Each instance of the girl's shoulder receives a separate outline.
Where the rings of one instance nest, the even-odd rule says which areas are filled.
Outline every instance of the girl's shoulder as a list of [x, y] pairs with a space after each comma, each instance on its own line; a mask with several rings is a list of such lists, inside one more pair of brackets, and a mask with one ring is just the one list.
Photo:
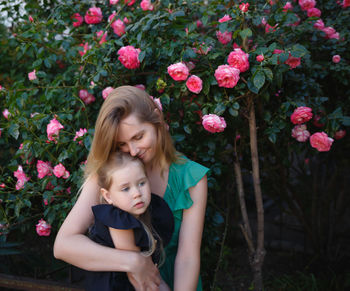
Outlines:
[[132, 215], [112, 205], [108, 204], [100, 204], [92, 207], [92, 210], [95, 218], [95, 222], [100, 223], [108, 227], [119, 229], [129, 229], [142, 228], [141, 222]]

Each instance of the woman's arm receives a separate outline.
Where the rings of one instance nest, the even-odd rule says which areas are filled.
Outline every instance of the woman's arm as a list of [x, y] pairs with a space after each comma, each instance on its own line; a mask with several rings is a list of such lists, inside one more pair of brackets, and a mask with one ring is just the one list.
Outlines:
[[158, 290], [159, 280], [159, 272], [152, 262], [151, 258], [144, 258], [141, 254], [134, 252], [105, 247], [89, 239], [85, 234], [93, 221], [93, 215], [91, 207], [98, 203], [99, 189], [96, 178], [91, 178], [86, 182], [80, 195], [77, 201], [62, 225], [57, 235], [54, 246], [54, 256], [71, 264], [90, 271], [112, 271], [131, 272], [132, 276], [142, 287], [140, 290], [146, 290], [145, 288], [150, 288], [148, 290]]
[[197, 287], [200, 268], [200, 250], [203, 230], [205, 213], [207, 198], [207, 178], [205, 175], [196, 185], [188, 190], [193, 201], [193, 204], [190, 208], [183, 211], [183, 218], [180, 231], [178, 249], [175, 263], [174, 286], [174, 291], [180, 291], [184, 290], [189, 291], [194, 291]]

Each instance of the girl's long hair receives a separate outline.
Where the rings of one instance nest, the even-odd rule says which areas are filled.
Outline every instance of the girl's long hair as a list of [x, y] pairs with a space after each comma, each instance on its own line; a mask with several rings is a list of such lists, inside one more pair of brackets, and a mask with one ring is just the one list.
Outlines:
[[96, 173], [101, 166], [109, 157], [109, 155], [117, 150], [117, 136], [120, 122], [131, 114], [135, 114], [140, 121], [149, 123], [156, 127], [157, 139], [155, 153], [156, 153], [151, 165], [152, 167], [159, 166], [162, 173], [166, 168], [166, 166], [177, 160], [178, 156], [167, 128], [162, 112], [151, 98], [145, 91], [133, 86], [121, 86], [112, 91], [105, 100], [100, 110], [95, 126], [95, 131], [90, 151], [87, 160], [85, 171], [85, 179]]
[[[129, 163], [138, 163], [145, 173], [144, 165], [139, 158], [133, 157], [127, 153], [119, 152], [115, 152], [110, 155], [108, 160], [103, 163], [97, 171], [98, 185], [103, 188], [109, 191], [112, 184], [112, 177], [114, 172], [119, 169], [125, 167]], [[148, 238], [149, 244], [148, 250], [140, 252], [145, 256], [150, 256], [156, 252], [154, 251], [160, 252], [155, 255], [159, 258], [158, 266], [164, 262], [164, 252], [163, 248], [162, 241], [158, 234], [153, 227], [151, 221], [151, 217], [150, 212], [148, 207], [146, 211], [137, 218], [143, 226], [146, 232]], [[101, 203], [105, 203], [105, 202], [101, 194]]]

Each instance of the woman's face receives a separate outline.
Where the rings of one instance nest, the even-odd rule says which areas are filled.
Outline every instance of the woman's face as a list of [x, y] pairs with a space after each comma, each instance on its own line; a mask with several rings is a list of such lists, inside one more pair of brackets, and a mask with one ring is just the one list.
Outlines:
[[155, 126], [150, 123], [142, 122], [137, 118], [135, 114], [131, 114], [125, 118], [121, 121], [118, 129], [117, 142], [117, 148], [124, 152], [130, 153], [131, 156], [136, 156], [140, 158], [145, 164], [150, 163], [153, 159], [155, 155], [157, 140], [157, 134]]

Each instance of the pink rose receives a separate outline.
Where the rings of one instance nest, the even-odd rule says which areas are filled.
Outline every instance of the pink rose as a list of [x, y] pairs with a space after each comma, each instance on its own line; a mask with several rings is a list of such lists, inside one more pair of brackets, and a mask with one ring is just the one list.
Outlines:
[[350, 0], [343, 0], [342, 4], [342, 8], [345, 9], [345, 8], [350, 7]]
[[239, 5], [239, 9], [243, 12], [246, 13], [248, 11], [250, 4], [248, 3], [242, 3]]
[[198, 76], [194, 75], [191, 75], [186, 82], [186, 87], [187, 85], [188, 90], [194, 93], [199, 94], [201, 92], [202, 88], [202, 81]]
[[202, 124], [205, 129], [206, 130], [212, 133], [221, 132], [226, 128], [226, 123], [223, 117], [220, 117], [214, 114], [210, 114], [208, 115], [204, 115], [202, 118]]
[[289, 65], [291, 69], [293, 69], [297, 67], [301, 64], [301, 58], [293, 57], [289, 52], [289, 56], [285, 63], [285, 64]]
[[264, 61], [264, 56], [262, 55], [258, 55], [256, 58], [257, 61], [260, 62]]
[[127, 17], [124, 17], [123, 21], [125, 24], [129, 24], [130, 22]]
[[89, 93], [87, 90], [83, 89], [79, 91], [79, 96], [81, 100], [83, 100], [84, 103], [87, 104], [87, 105], [92, 103], [95, 102], [95, 98], [93, 94]]
[[315, 8], [311, 8], [307, 10], [307, 16], [310, 17], [318, 17], [318, 19], [321, 15], [321, 11], [319, 9]]
[[37, 79], [36, 72], [35, 68], [32, 72], [28, 73], [28, 79], [31, 81]]
[[40, 219], [36, 225], [36, 231], [39, 236], [49, 236], [51, 231], [51, 225], [46, 222], [45, 220], [41, 219]]
[[220, 87], [231, 88], [235, 87], [237, 83], [240, 78], [239, 73], [240, 75], [240, 71], [237, 69], [228, 65], [220, 65], [216, 70], [214, 75], [218, 83], [219, 88]]
[[135, 2], [137, 0], [124, 0], [124, 3], [128, 5], [128, 6], [132, 6]]
[[230, 21], [232, 18], [228, 15], [224, 15], [223, 17], [218, 20], [218, 22], [222, 23], [228, 21]]
[[17, 171], [14, 172], [14, 177], [18, 178], [17, 179], [16, 188], [16, 190], [19, 190], [23, 188], [25, 183], [28, 181], [29, 181], [29, 177], [27, 177], [23, 170], [22, 166], [20, 165], [19, 164]]
[[329, 151], [333, 142], [333, 139], [329, 137], [328, 136], [326, 133], [322, 132], [318, 132], [311, 135], [310, 139], [310, 143], [312, 147], [317, 149], [317, 150], [321, 152], [325, 151]]
[[332, 58], [332, 61], [335, 63], [339, 63], [341, 59], [342, 58], [338, 55], [334, 55]]
[[320, 121], [322, 117], [319, 115], [315, 115], [313, 119], [313, 125], [320, 128], [324, 126], [325, 124], [320, 122]]
[[75, 13], [71, 18], [73, 22], [73, 26], [75, 27], [79, 27], [83, 22], [83, 18], [79, 13]]
[[301, 107], [296, 108], [290, 118], [292, 123], [295, 124], [301, 124], [311, 120], [312, 116], [313, 116], [312, 111], [312, 109], [308, 107], [301, 106]]
[[328, 35], [327, 34], [327, 38], [331, 39], [335, 39], [339, 40], [340, 37], [338, 32], [335, 32], [335, 33]]
[[324, 27], [322, 30], [326, 35], [327, 38], [331, 38], [329, 37], [336, 33], [336, 30], [332, 27]]
[[96, 32], [97, 38], [100, 39], [99, 42], [100, 46], [101, 45], [106, 42], [107, 32], [102, 31], [104, 30], [99, 30], [101, 31]]
[[66, 174], [66, 170], [64, 166], [60, 163], [53, 168], [53, 173], [57, 178], [61, 178], [62, 177]]
[[150, 0], [142, 0], [140, 4], [141, 7], [143, 11], [148, 11], [146, 10], [152, 11], [154, 8]]
[[8, 109], [4, 109], [2, 112], [3, 116], [7, 119], [11, 116], [11, 114]]
[[32, 16], [30, 15], [29, 14], [29, 18], [28, 18], [30, 22], [34, 22], [34, 20]]
[[265, 29], [265, 33], [268, 33], [275, 32], [278, 25], [279, 24], [277, 24], [273, 26], [272, 26], [267, 23], [266, 22]]
[[[82, 129], [84, 128], [80, 128], [79, 131], [76, 131], [76, 134], [73, 140], [75, 141], [80, 137], [84, 136], [87, 132], [87, 129], [86, 128]], [[81, 144], [84, 142], [81, 140], [77, 143]]]
[[311, 8], [314, 8], [316, 4], [316, 1], [314, 0], [299, 0], [299, 2], [298, 2], [302, 10], [306, 11]]
[[220, 43], [222, 43], [224, 45], [230, 42], [232, 38], [232, 32], [225, 31], [225, 32], [216, 31], [216, 35]]
[[344, 130], [337, 130], [339, 131], [335, 132], [334, 137], [336, 140], [342, 139], [346, 134], [346, 131]]
[[101, 9], [97, 7], [91, 7], [93, 8], [89, 8], [89, 9], [86, 13], [84, 19], [85, 17], [85, 22], [88, 24], [97, 24], [101, 22], [103, 17]]
[[109, 0], [110, 5], [116, 5], [119, 1], [120, 0]]
[[186, 80], [189, 74], [189, 71], [187, 67], [184, 63], [180, 62], [168, 66], [167, 70], [170, 76], [176, 81], [182, 81]]
[[51, 176], [52, 168], [50, 162], [45, 162], [41, 160], [38, 160], [36, 165], [38, 173], [38, 178], [41, 179], [45, 177], [46, 176]]
[[322, 19], [318, 19], [314, 24], [313, 26], [315, 29], [322, 30], [324, 29], [324, 23]]
[[65, 127], [55, 118], [50, 121], [50, 122], [47, 126], [47, 132], [48, 140], [53, 141], [56, 143], [57, 143], [56, 138], [58, 138], [59, 134], [59, 131]]
[[142, 90], [146, 90], [146, 87], [142, 84], [138, 84], [136, 85], [133, 86]]
[[140, 49], [137, 49], [132, 46], [129, 46], [131, 45], [120, 48], [118, 51], [119, 56], [118, 58], [121, 63], [128, 69], [135, 69], [139, 67], [140, 65], [139, 59], [138, 58], [140, 51]]
[[103, 99], [106, 99], [108, 96], [114, 89], [113, 87], [107, 87], [102, 91], [102, 95]]
[[89, 42], [87, 42], [79, 44], [80, 47], [83, 47], [83, 51], [81, 50], [78, 51], [81, 56], [84, 56], [85, 55], [87, 51], [91, 49], [91, 46], [87, 43]]
[[125, 35], [125, 26], [124, 22], [119, 19], [118, 19], [112, 23], [111, 26], [113, 29], [114, 33], [118, 35], [119, 37], [123, 35], [124, 33]]
[[244, 72], [248, 70], [249, 68], [249, 62], [248, 57], [249, 59], [249, 54], [245, 53], [242, 49], [238, 48], [236, 48], [229, 54], [228, 59], [227, 61], [230, 66], [235, 68], [239, 70], [240, 72]]
[[307, 129], [306, 125], [304, 124], [299, 124], [301, 125], [296, 125], [292, 130], [292, 137], [294, 137], [297, 141], [301, 142], [305, 142], [310, 137], [310, 133]]
[[290, 2], [286, 2], [285, 6], [283, 8], [283, 12], [287, 12], [288, 10], [292, 10], [293, 8], [292, 4]]

